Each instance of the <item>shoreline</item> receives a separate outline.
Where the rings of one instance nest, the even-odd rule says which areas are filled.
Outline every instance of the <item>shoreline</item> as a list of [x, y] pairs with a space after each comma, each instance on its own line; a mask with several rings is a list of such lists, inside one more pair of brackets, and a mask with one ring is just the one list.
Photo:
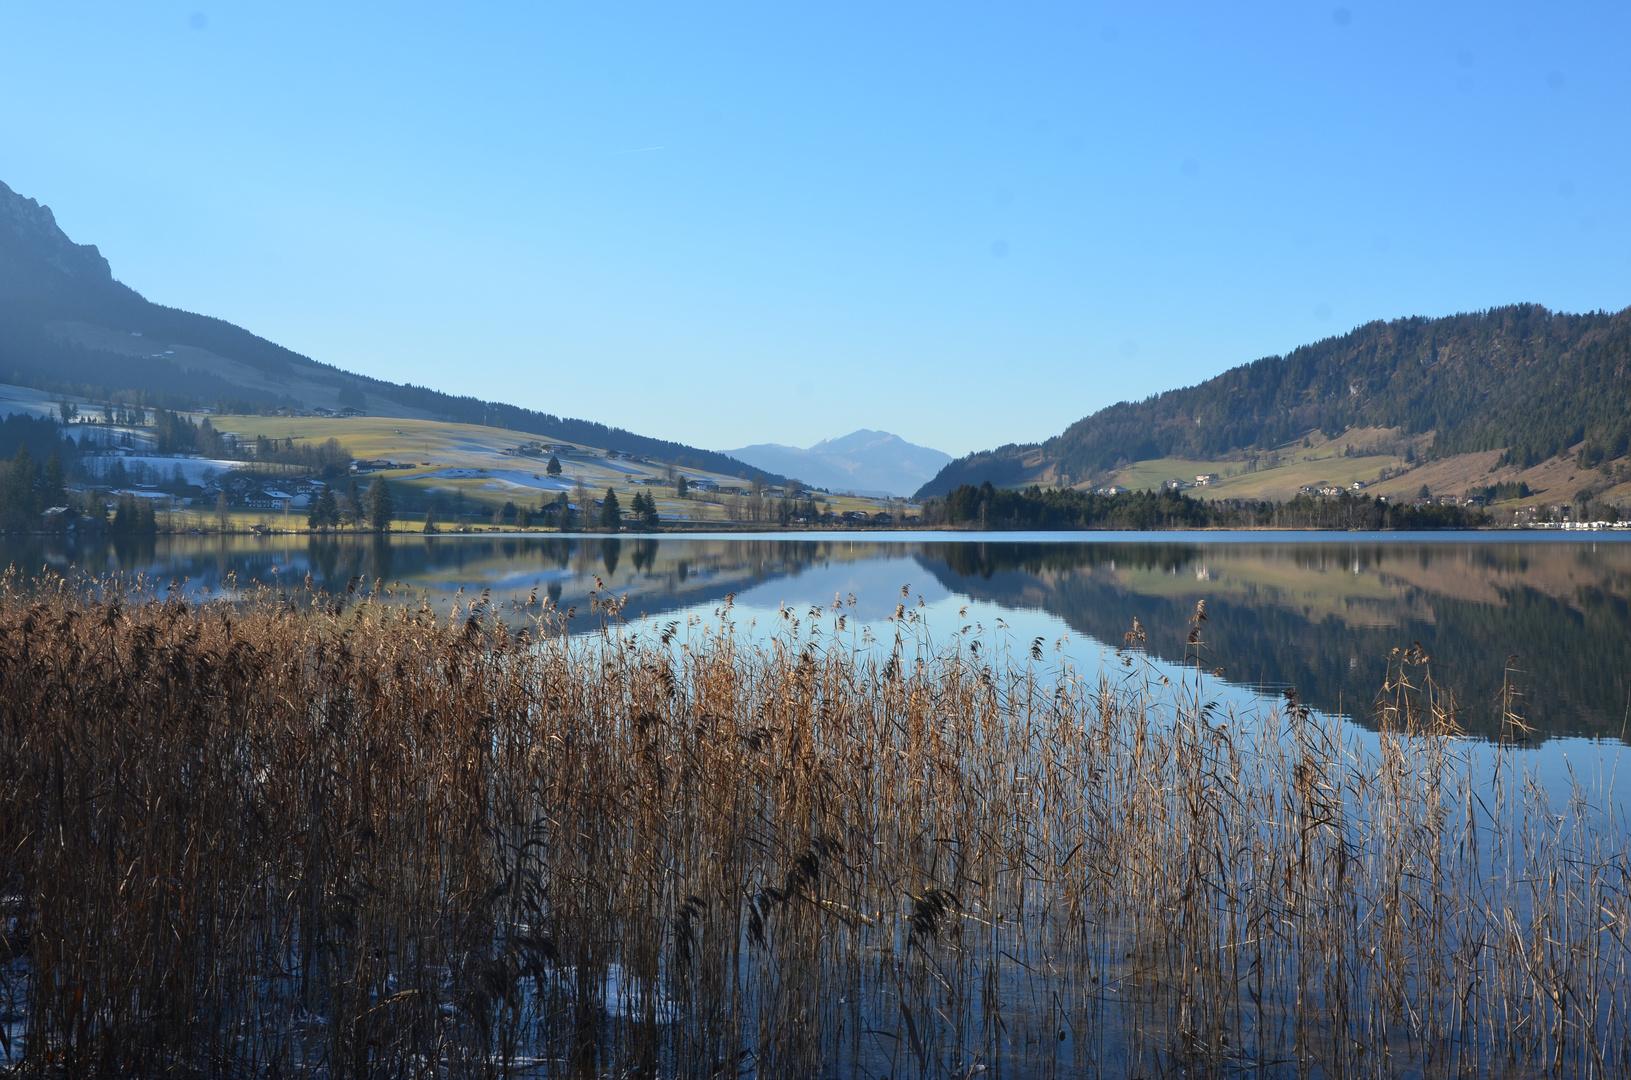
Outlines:
[[[1291, 535], [1310, 534], [1350, 535], [1357, 534], [1394, 535], [1554, 533], [1577, 534], [1631, 534], [1631, 521], [1612, 523], [1531, 523], [1501, 526], [1448, 527], [1429, 529], [1330, 529], [1265, 526], [1222, 526], [1113, 529], [985, 529], [935, 525], [915, 528], [850, 526], [820, 527], [787, 527], [770, 524], [707, 522], [650, 530], [571, 530], [485, 526], [427, 532], [417, 528], [374, 530], [279, 528], [157, 530], [146, 537], [209, 536], [231, 537], [302, 536], [332, 538], [367, 538], [415, 536], [430, 538], [482, 536], [621, 538], [693, 537], [722, 535], [908, 537], [930, 535], [982, 537], [1041, 534], [1061, 536], [1083, 535], [1204, 534], [1235, 533]], [[134, 539], [90, 531], [33, 530], [29, 531], [0, 531], [0, 537], [64, 538], [97, 537], [109, 541]]]

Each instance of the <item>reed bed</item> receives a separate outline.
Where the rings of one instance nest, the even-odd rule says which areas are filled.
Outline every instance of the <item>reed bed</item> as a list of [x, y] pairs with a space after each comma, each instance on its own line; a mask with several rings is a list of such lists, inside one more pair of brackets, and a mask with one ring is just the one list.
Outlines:
[[858, 643], [845, 607], [785, 613], [775, 635], [738, 636], [727, 620], [635, 637], [618, 626], [616, 601], [597, 602], [606, 630], [568, 638], [549, 606], [466, 603], [447, 616], [381, 595], [257, 596], [204, 604], [8, 579], [0, 592], [0, 1007], [7, 1010], [1, 1067], [29, 1075], [760, 1077], [873, 1076], [1623, 1076], [1630, 1073], [1627, 842], [1609, 792], [1578, 790], [1554, 807], [1514, 753], [1461, 739], [1425, 656], [1401, 651], [1377, 702], [1379, 735], [1312, 714], [1296, 702], [1238, 719], [1210, 699], [1201, 611], [1191, 637], [1197, 661], [1182, 680], [1163, 680], [1129, 641], [1121, 669], [1084, 677], [1045, 657], [1041, 641], [1012, 653], [959, 627], [937, 638], [903, 605], [883, 641]]

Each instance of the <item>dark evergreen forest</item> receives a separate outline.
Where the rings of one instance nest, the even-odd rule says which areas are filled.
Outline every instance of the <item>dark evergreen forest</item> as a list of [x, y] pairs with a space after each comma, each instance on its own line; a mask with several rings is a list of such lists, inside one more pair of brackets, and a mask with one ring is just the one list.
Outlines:
[[988, 481], [979, 486], [959, 485], [938, 505], [925, 512], [945, 524], [989, 530], [1147, 530], [1217, 528], [1272, 528], [1334, 530], [1422, 530], [1477, 527], [1488, 522], [1486, 513], [1478, 509], [1442, 505], [1396, 506], [1378, 498], [1346, 493], [1334, 498], [1300, 496], [1285, 503], [1241, 500], [1200, 500], [1172, 491], [1149, 491], [1104, 495], [1070, 489], [1031, 487], [1021, 490], [996, 487]]
[[1275, 447], [1316, 429], [1334, 437], [1350, 427], [1402, 428], [1406, 434], [1435, 433], [1428, 457], [1502, 448], [1512, 464], [1528, 467], [1582, 442], [1581, 464], [1588, 468], [1626, 455], [1631, 439], [1631, 307], [1616, 313], [1564, 314], [1528, 304], [1433, 319], [1417, 317], [1369, 323], [1346, 334], [1237, 367], [1198, 385], [1099, 410], [1045, 443], [1009, 446], [968, 456], [949, 465], [917, 494], [947, 494], [960, 484], [1020, 484], [1035, 473], [1035, 455], [1073, 478], [1087, 478], [1127, 462], [1167, 457], [1214, 460], [1237, 451]]

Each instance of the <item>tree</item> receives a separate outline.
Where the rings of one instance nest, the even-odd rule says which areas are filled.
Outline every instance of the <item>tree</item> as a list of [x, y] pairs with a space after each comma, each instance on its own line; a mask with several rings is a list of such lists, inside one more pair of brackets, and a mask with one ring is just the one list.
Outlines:
[[612, 532], [617, 532], [621, 527], [621, 507], [615, 491], [609, 487], [606, 492], [602, 505], [599, 521], [601, 527]]
[[12, 460], [12, 474], [11, 481], [13, 489], [12, 501], [27, 513], [33, 513], [38, 479], [37, 471], [32, 458], [25, 446], [20, 444]]
[[552, 477], [556, 477], [561, 474], [562, 468], [557, 456], [552, 454], [546, 467], [546, 474]]
[[385, 480], [381, 477], [374, 480], [370, 486], [368, 497], [368, 520], [371, 527], [377, 531], [388, 531], [393, 517], [393, 507], [391, 493]]
[[425, 514], [422, 532], [427, 535], [439, 533], [439, 530], [434, 519], [434, 509], [427, 509]]
[[321, 495], [313, 505], [308, 515], [308, 526], [315, 529], [339, 526], [339, 511], [338, 500], [331, 487], [325, 486]]
[[44, 507], [56, 507], [65, 505], [67, 501], [66, 478], [65, 470], [57, 452], [52, 451], [45, 467], [41, 484], [41, 494]]
[[134, 496], [127, 492], [119, 496], [110, 526], [110, 531], [117, 537], [126, 537], [135, 531], [137, 516]]
[[687, 494], [690, 486], [687, 480], [683, 475], [679, 475], [675, 480], [676, 496], [682, 499], [687, 498]]
[[230, 525], [230, 505], [227, 492], [223, 490], [218, 493], [215, 508], [215, 515], [219, 531], [224, 533]]
[[636, 492], [631, 504], [631, 511], [635, 522], [639, 527], [647, 529], [655, 528], [659, 521], [654, 496], [643, 492]]
[[347, 524], [355, 525], [361, 522], [364, 516], [359, 489], [356, 479], [352, 478], [348, 483], [344, 519]]
[[571, 501], [573, 507], [572, 516], [575, 528], [586, 529], [592, 527], [594, 523], [594, 519], [591, 515], [593, 508], [591, 494], [581, 478], [577, 478], [574, 484]]

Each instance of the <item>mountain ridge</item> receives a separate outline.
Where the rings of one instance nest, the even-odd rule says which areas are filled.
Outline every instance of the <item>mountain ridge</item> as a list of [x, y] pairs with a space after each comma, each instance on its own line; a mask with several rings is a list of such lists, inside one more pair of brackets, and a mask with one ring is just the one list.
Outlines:
[[895, 496], [909, 494], [952, 460], [951, 455], [935, 449], [914, 444], [892, 433], [864, 428], [836, 438], [824, 439], [807, 449], [772, 443], [753, 445], [723, 452], [752, 464], [798, 478], [808, 484], [834, 491], [852, 490], [858, 494]]
[[1218, 460], [1265, 452], [1316, 432], [1329, 439], [1355, 428], [1394, 429], [1403, 437], [1432, 435], [1424, 456], [1432, 458], [1499, 449], [1502, 464], [1531, 467], [1579, 444], [1586, 468], [1625, 457], [1631, 438], [1631, 307], [1617, 312], [1554, 313], [1536, 304], [1519, 304], [1437, 318], [1416, 317], [1372, 322], [1292, 351], [1235, 366], [1203, 382], [1097, 410], [1050, 439], [975, 452], [951, 463], [915, 493], [920, 497], [945, 494], [960, 484], [1010, 486], [1039, 482], [1083, 486], [1138, 461], [1162, 459]]
[[[111, 265], [94, 244], [77, 244], [62, 231], [49, 207], [0, 183], [0, 381], [93, 399], [128, 398], [132, 403], [186, 409], [222, 402], [238, 412], [353, 404], [380, 415], [481, 424], [599, 448], [647, 456], [685, 467], [732, 475], [750, 471], [748, 464], [728, 455], [599, 423], [357, 374], [307, 357], [222, 319], [153, 303], [113, 277]], [[779, 474], [766, 478], [778, 484], [786, 479]]]

